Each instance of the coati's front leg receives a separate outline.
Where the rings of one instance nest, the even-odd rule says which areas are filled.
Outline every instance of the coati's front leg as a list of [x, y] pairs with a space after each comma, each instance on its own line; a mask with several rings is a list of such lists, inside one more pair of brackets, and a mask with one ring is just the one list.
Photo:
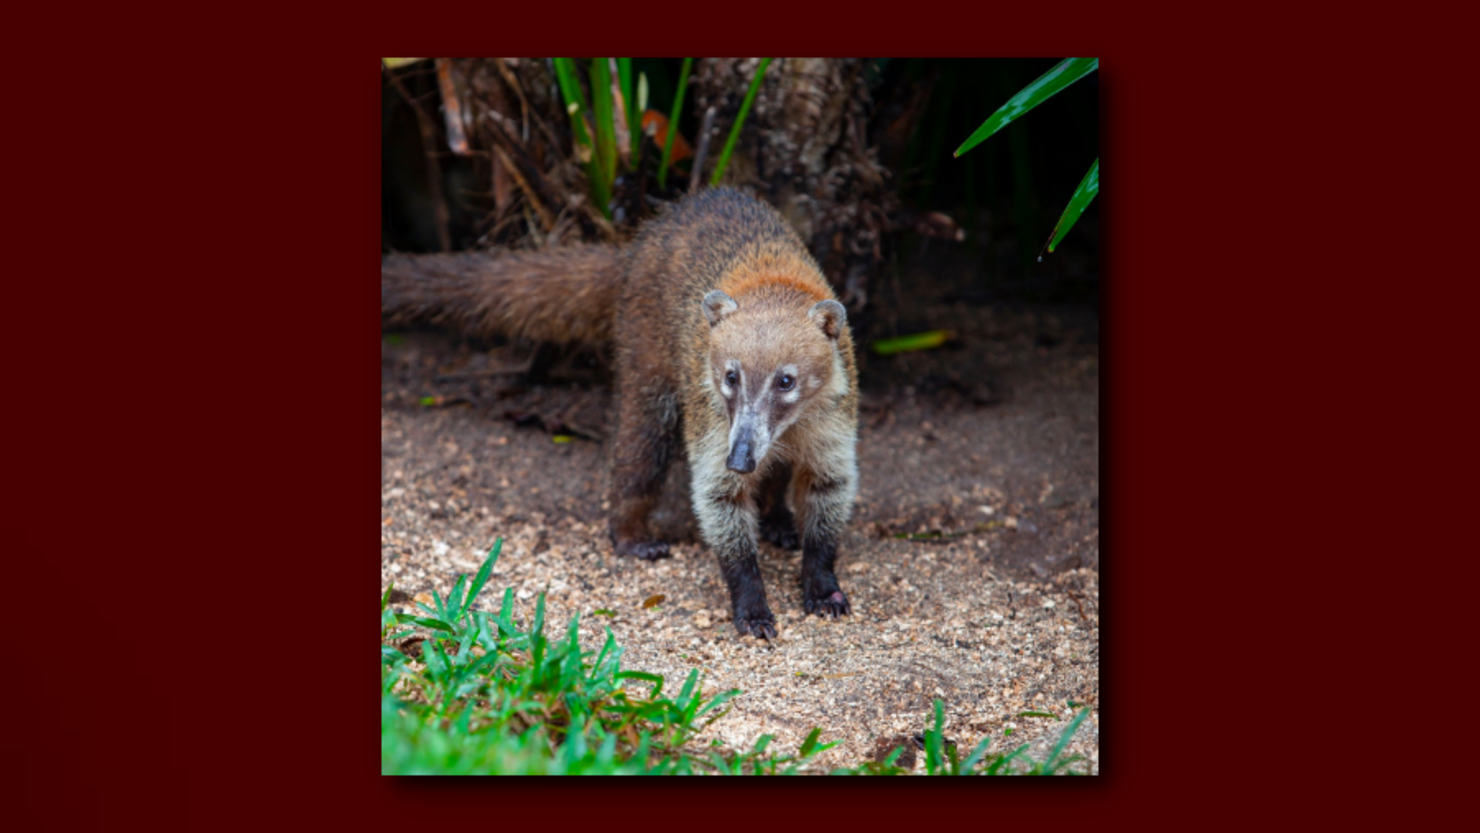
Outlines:
[[669, 543], [654, 538], [649, 528], [648, 519], [657, 501], [677, 443], [679, 419], [675, 394], [653, 380], [640, 385], [634, 376], [622, 373], [619, 365], [617, 424], [613, 444], [612, 489], [610, 499], [613, 511], [610, 530], [617, 554], [651, 560], [669, 556]]
[[691, 446], [690, 459], [692, 474], [691, 490], [693, 506], [704, 540], [716, 554], [729, 592], [735, 628], [741, 633], [772, 639], [776, 636], [775, 620], [769, 607], [757, 560], [757, 509], [753, 492], [744, 481], [723, 469], [723, 453], [706, 455]]
[[856, 492], [856, 469], [849, 454], [845, 465], [836, 466], [832, 471], [799, 470], [793, 482], [793, 502], [801, 514], [803, 556], [801, 579], [805, 612], [836, 616], [852, 613], [850, 603], [839, 585], [834, 571], [840, 537], [849, 517]]

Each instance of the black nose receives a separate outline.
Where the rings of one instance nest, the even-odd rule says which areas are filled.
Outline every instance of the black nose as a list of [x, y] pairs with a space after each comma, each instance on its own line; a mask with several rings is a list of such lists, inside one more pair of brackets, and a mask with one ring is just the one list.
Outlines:
[[742, 437], [731, 450], [726, 463], [728, 470], [740, 473], [749, 473], [755, 470], [756, 464], [752, 445], [748, 437]]

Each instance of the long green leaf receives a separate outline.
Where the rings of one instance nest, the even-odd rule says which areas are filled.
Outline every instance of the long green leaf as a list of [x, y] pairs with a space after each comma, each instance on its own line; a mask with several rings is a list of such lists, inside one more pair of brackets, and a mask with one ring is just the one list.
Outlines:
[[961, 771], [965, 774], [972, 774], [972, 770], [976, 765], [984, 756], [993, 739], [989, 734], [981, 740], [962, 764]]
[[954, 156], [958, 157], [1016, 119], [1054, 95], [1075, 81], [1098, 69], [1098, 58], [1066, 58], [1042, 76], [1020, 91], [999, 108], [955, 151]]
[[757, 94], [767, 67], [773, 58], [762, 58], [722, 151], [710, 183], [711, 187], [719, 185], [733, 149], [753, 101]]
[[430, 629], [441, 630], [450, 633], [456, 632], [453, 626], [444, 621], [430, 617], [420, 617], [408, 614], [396, 614], [398, 624], [414, 623]]
[[1099, 186], [1098, 177], [1098, 160], [1097, 158], [1079, 185], [1056, 225], [1047, 250], [1051, 253], [1098, 193]]
[[596, 156], [601, 172], [601, 192], [599, 196], [599, 207], [605, 216], [610, 217], [610, 186], [615, 178], [617, 156], [616, 149], [614, 104], [611, 86], [611, 76], [608, 58], [592, 58], [590, 65], [590, 79], [592, 95], [592, 110], [595, 133]]
[[670, 113], [658, 177], [660, 187], [666, 188], [666, 179], [671, 157], [672, 149], [677, 131], [677, 127], [687, 86], [693, 59], [689, 57], [684, 59], [681, 69], [678, 87]]
[[559, 84], [577, 143], [591, 148], [592, 143], [584, 122], [583, 114], [587, 110], [583, 94], [575, 77], [574, 58], [553, 58]]
[[457, 578], [453, 588], [448, 597], [446, 611], [446, 619], [450, 622], [457, 622], [461, 615], [463, 607], [463, 595], [466, 588], [467, 578], [466, 574], [460, 574]]
[[591, 191], [591, 199], [605, 215], [610, 196], [609, 179], [603, 179], [604, 170], [598, 150], [586, 128], [585, 115], [587, 108], [576, 74], [574, 58], [552, 58], [568, 115], [571, 120], [578, 159], [584, 147], [587, 158], [583, 164]]
[[639, 148], [640, 130], [640, 116], [631, 65], [632, 58], [616, 58], [619, 83], [625, 109], [625, 116], [629, 130], [630, 148], [632, 164], [635, 165]]
[[474, 601], [485, 585], [491, 575], [491, 571], [500, 553], [503, 539], [499, 536], [491, 549], [488, 556], [476, 575], [467, 593], [467, 597], [464, 606], [464, 610], [470, 609]]
[[1065, 730], [1047, 758], [1041, 766], [1041, 770], [1051, 774], [1053, 764], [1070, 740], [1084, 719], [1088, 716], [1090, 709], [1087, 707], [1082, 709]]

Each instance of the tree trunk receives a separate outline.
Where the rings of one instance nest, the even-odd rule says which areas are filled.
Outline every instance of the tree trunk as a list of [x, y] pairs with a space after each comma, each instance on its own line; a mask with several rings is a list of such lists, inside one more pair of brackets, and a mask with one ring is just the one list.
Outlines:
[[[953, 222], [940, 216], [925, 222], [899, 206], [895, 171], [903, 160], [904, 146], [928, 99], [933, 75], [913, 84], [899, 71], [885, 84], [867, 59], [776, 59], [770, 63], [724, 172], [724, 183], [752, 190], [776, 207], [797, 229], [847, 306], [856, 311], [866, 304], [869, 281], [887, 255], [887, 230], [904, 226], [938, 236], [957, 236]], [[454, 59], [447, 64], [484, 194], [483, 244], [540, 247], [581, 240], [624, 241], [656, 203], [677, 198], [688, 189], [683, 177], [671, 177], [664, 193], [650, 174], [660, 150], [645, 136], [641, 167], [614, 186], [613, 221], [589, 199], [581, 159], [574, 158], [571, 126], [548, 59], [494, 59]], [[711, 106], [716, 112], [702, 170], [694, 172], [706, 187], [759, 64], [759, 59], [697, 59], [685, 105], [701, 118]], [[689, 143], [702, 148], [702, 136]]]

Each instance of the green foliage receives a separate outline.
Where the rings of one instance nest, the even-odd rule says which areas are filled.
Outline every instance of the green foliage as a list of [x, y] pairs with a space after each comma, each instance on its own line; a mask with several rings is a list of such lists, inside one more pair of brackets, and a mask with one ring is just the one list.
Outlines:
[[[433, 591], [431, 606], [417, 604], [428, 616], [397, 613], [389, 608], [391, 588], [382, 595], [382, 773], [395, 774], [794, 774], [836, 743], [820, 743], [822, 729], [814, 727], [793, 755], [769, 753], [772, 735], [763, 735], [744, 753], [721, 750], [717, 741], [696, 750], [693, 739], [729, 711], [726, 705], [741, 692], [735, 689], [705, 696], [699, 669], [691, 670], [675, 696], [664, 697], [665, 677], [619, 667], [623, 651], [608, 628], [600, 652], [580, 650], [578, 616], [572, 618], [562, 639], [545, 636], [545, 596], [539, 594], [529, 626], [515, 622], [513, 588], [506, 588], [497, 614], [472, 609], [488, 582], [503, 542], [499, 538], [471, 582], [459, 575], [446, 599]], [[976, 774], [1008, 774], [1024, 748], [983, 762], [987, 739], [961, 764], [941, 736], [944, 707], [937, 700], [935, 726], [925, 734], [929, 774]], [[1040, 775], [1060, 771], [1078, 758], [1057, 759], [1088, 709], [1081, 711], [1045, 763], [1023, 771]], [[901, 749], [882, 761], [834, 770], [834, 774], [897, 774], [906, 771], [895, 764]], [[400, 624], [416, 624], [433, 632], [419, 643], [419, 658], [408, 657], [410, 631], [389, 632]]]
[[1048, 251], [1053, 252], [1059, 242], [1098, 193], [1098, 160], [1097, 158], [1072, 196], [1069, 204], [1056, 224], [1048, 246]]
[[[664, 676], [619, 668], [622, 652], [609, 629], [600, 652], [581, 651], [578, 639], [579, 616], [572, 618], [563, 639], [553, 641], [545, 636], [545, 597], [539, 594], [532, 620], [526, 629], [514, 622], [512, 588], [506, 588], [498, 614], [472, 609], [486, 584], [503, 543], [499, 538], [470, 584], [460, 575], [446, 599], [433, 591], [432, 606], [417, 603], [429, 616], [399, 614], [389, 610], [390, 589], [382, 596], [382, 639], [404, 637], [406, 633], [386, 634], [394, 624], [417, 624], [434, 632], [420, 643], [419, 664], [394, 645], [382, 644], [382, 771], [387, 774], [526, 773], [688, 774], [701, 772], [789, 773], [831, 746], [816, 743], [821, 730], [815, 730], [795, 756], [763, 756], [764, 744], [745, 754], [692, 754], [684, 747], [722, 715], [738, 689], [705, 696], [698, 668], [691, 671], [675, 697], [663, 697]], [[634, 683], [651, 689], [645, 695], [633, 689]]]
[[[592, 112], [596, 136], [595, 140], [596, 154], [600, 167], [599, 175], [609, 197], [616, 174], [618, 155], [615, 130], [615, 113], [609, 65], [610, 61], [606, 58], [593, 58], [590, 62], [590, 85], [592, 100]], [[604, 214], [610, 217], [608, 202], [604, 201], [600, 204]]]
[[558, 83], [571, 121], [577, 159], [581, 161], [586, 172], [592, 198], [603, 213], [608, 215], [611, 192], [611, 180], [607, 178], [594, 142], [586, 125], [586, 114], [589, 110], [577, 79], [574, 58], [553, 58]]
[[[1098, 58], [1066, 58], [1039, 78], [1014, 95], [969, 136], [955, 152], [953, 156], [958, 157], [1079, 79], [1098, 69]], [[1051, 252], [1098, 193], [1098, 159], [1091, 168], [1079, 185], [1057, 223], [1046, 248]]]
[[679, 119], [693, 61], [693, 57], [688, 57], [684, 59], [680, 73], [678, 86], [669, 116], [668, 125], [658, 175], [658, 180], [660, 187], [666, 188], [666, 180]]
[[953, 156], [958, 157], [1074, 82], [1098, 69], [1098, 58], [1067, 58], [1013, 96], [987, 119], [955, 152]]
[[719, 185], [733, 149], [753, 101], [757, 94], [767, 68], [773, 58], [762, 58], [733, 125], [718, 161], [710, 182], [711, 187]]
[[[646, 85], [645, 77], [634, 84], [631, 58], [592, 58], [589, 62], [591, 104], [588, 108], [578, 80], [575, 58], [553, 58], [557, 79], [571, 121], [577, 156], [584, 164], [593, 200], [606, 217], [611, 218], [611, 196], [621, 154], [617, 146], [616, 133], [617, 106], [612, 87], [611, 64], [616, 63], [618, 84], [624, 112], [620, 114], [629, 129], [631, 163], [635, 165], [641, 138], [641, 101]], [[587, 113], [591, 119], [590, 130], [586, 122]]]
[[[926, 774], [946, 776], [965, 775], [1027, 775], [1082, 774], [1068, 768], [1071, 764], [1082, 760], [1082, 756], [1059, 757], [1089, 712], [1088, 708], [1082, 709], [1061, 735], [1047, 759], [1040, 764], [1025, 755], [1028, 744], [1020, 745], [1008, 753], [988, 756], [987, 750], [993, 739], [990, 735], [983, 738], [965, 759], [960, 759], [955, 745], [948, 742], [943, 735], [944, 711], [943, 702], [936, 698], [933, 702], [935, 723], [923, 733]], [[832, 774], [862, 775], [867, 774], [901, 774], [907, 771], [895, 763], [904, 749], [896, 747], [883, 761], [868, 763], [858, 767], [835, 769]], [[1049, 713], [1042, 713], [1049, 717], [1055, 716]]]
[[893, 338], [872, 341], [870, 348], [878, 355], [889, 355], [902, 352], [916, 351], [936, 348], [945, 344], [951, 338], [951, 332], [944, 330], [935, 330]]

